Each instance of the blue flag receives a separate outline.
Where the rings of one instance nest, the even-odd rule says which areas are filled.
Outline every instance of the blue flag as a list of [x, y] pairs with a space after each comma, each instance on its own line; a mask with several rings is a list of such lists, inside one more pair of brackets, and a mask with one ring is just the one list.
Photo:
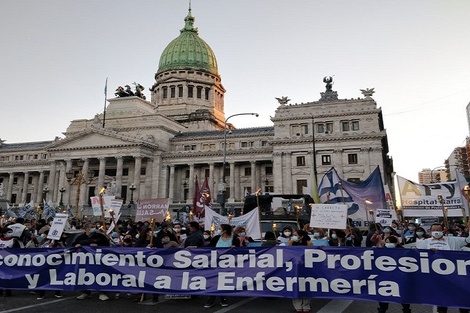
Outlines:
[[333, 166], [323, 177], [318, 187], [321, 202], [333, 204], [346, 204], [348, 207], [348, 217], [352, 218], [357, 226], [366, 226], [373, 221], [375, 215], [375, 211], [379, 209], [386, 209], [386, 201], [383, 183], [379, 166], [376, 168], [366, 180], [358, 183], [349, 182], [340, 178]]

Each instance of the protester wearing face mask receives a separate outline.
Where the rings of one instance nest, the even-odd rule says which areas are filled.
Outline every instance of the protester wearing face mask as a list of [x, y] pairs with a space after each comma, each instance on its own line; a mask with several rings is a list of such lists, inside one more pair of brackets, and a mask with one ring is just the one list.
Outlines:
[[293, 231], [292, 227], [288, 226], [285, 226], [282, 230], [279, 237], [276, 239], [281, 243], [279, 244], [284, 246], [287, 245], [290, 240], [293, 233]]
[[428, 238], [428, 237], [424, 228], [422, 227], [418, 227], [416, 230], [416, 242], [423, 240], [427, 238]]
[[[291, 241], [290, 239], [288, 246], [312, 246], [312, 242], [310, 241], [310, 237], [307, 232], [306, 232], [302, 230], [296, 230], [291, 237]], [[310, 312], [311, 308], [310, 305], [311, 299], [309, 298], [293, 298], [292, 301], [294, 308], [297, 312], [306, 312], [304, 313]]]
[[210, 243], [212, 238], [211, 236], [211, 232], [209, 230], [205, 230], [203, 233], [203, 237], [204, 241], [203, 246], [208, 246]]
[[241, 246], [247, 246], [250, 242], [254, 242], [254, 241], [251, 237], [246, 234], [246, 230], [245, 227], [241, 226], [239, 226], [235, 228], [234, 232], [235, 236], [238, 236]]
[[[398, 238], [396, 236], [392, 235], [393, 236], [388, 236], [384, 241], [384, 247], [393, 249], [394, 248], [403, 248], [399, 242]], [[379, 302], [378, 313], [384, 313], [388, 310], [389, 306], [389, 303], [385, 302]], [[411, 311], [410, 304], [402, 304], [402, 307], [403, 313], [411, 313]]]
[[392, 236], [396, 238], [397, 238], [398, 242], [400, 242], [398, 234], [395, 231], [392, 227], [388, 226], [386, 226], [381, 233], [377, 231], [371, 238], [371, 241], [375, 243], [375, 247], [384, 247], [385, 245], [385, 240], [390, 237]]
[[326, 238], [325, 233], [323, 229], [319, 228], [314, 228], [313, 233], [312, 245], [315, 246], [329, 246], [329, 242], [327, 236]]
[[343, 230], [335, 229], [336, 230], [332, 230], [331, 233], [329, 241], [329, 245], [332, 246], [344, 246], [346, 245], [345, 240], [346, 234]]
[[[431, 238], [424, 239], [416, 242], [416, 248], [421, 249], [429, 249], [434, 251], [439, 250], [460, 250], [468, 244], [470, 243], [470, 236], [466, 237], [444, 236], [444, 227], [440, 224], [433, 224], [431, 227]], [[447, 307], [437, 307], [437, 313], [447, 313]], [[467, 309], [460, 309], [460, 313], [467, 313], [470, 311]], [[470, 219], [467, 223], [467, 228], [470, 228]]]
[[157, 234], [156, 239], [154, 243], [157, 248], [163, 248], [162, 240], [161, 240], [164, 236], [168, 236], [171, 242], [172, 241], [176, 242], [179, 244], [178, 240], [176, 236], [172, 230], [172, 226], [168, 223], [164, 222], [160, 224], [160, 230]]
[[14, 238], [13, 237], [13, 229], [7, 227], [3, 229], [1, 238], [0, 239], [0, 249], [13, 248], [21, 248], [21, 245], [18, 239]]
[[404, 235], [405, 244], [408, 244], [416, 242], [416, 230], [417, 226], [415, 223], [409, 222], [411, 223], [408, 223], [407, 229]]

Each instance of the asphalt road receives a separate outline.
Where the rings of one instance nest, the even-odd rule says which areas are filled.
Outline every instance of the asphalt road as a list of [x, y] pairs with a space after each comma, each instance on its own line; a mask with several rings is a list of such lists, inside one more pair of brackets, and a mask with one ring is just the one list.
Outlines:
[[[53, 292], [47, 292], [44, 299], [38, 301], [37, 296], [27, 291], [13, 291], [13, 296], [0, 298], [0, 312], [23, 312], [46, 313], [54, 312], [81, 313], [85, 312], [96, 313], [118, 313], [123, 312], [130, 313], [138, 311], [139, 313], [156, 312], [227, 313], [225, 312], [238, 313], [254, 312], [259, 313], [295, 313], [290, 299], [280, 298], [248, 298], [228, 297], [229, 307], [221, 307], [218, 300], [214, 306], [208, 309], [203, 308], [207, 297], [195, 297], [185, 300], [167, 300], [164, 295], [160, 295], [157, 304], [149, 300], [137, 302], [138, 295], [133, 295], [128, 300], [122, 293], [120, 299], [116, 300], [113, 293], [108, 293], [111, 299], [107, 301], [100, 301], [97, 293], [93, 293], [91, 299], [77, 300], [78, 292], [65, 292], [63, 298], [56, 299]], [[317, 299], [311, 299], [312, 313], [354, 313], [377, 312], [377, 303], [364, 301]], [[412, 313], [432, 313], [437, 311], [432, 306], [412, 304]], [[389, 313], [402, 313], [400, 304], [390, 304]], [[458, 309], [450, 308], [448, 313], [457, 313]]]

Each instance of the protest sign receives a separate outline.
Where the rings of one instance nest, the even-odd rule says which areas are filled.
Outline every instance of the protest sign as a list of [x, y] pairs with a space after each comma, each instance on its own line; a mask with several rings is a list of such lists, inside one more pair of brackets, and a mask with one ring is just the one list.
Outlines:
[[313, 204], [312, 206], [310, 222], [310, 227], [314, 227], [332, 229], [346, 229], [347, 219], [347, 212], [348, 208], [347, 205], [339, 204]]
[[60, 240], [62, 234], [67, 224], [68, 215], [59, 213], [57, 214], [56, 214], [52, 222], [52, 224], [47, 236], [47, 239]]

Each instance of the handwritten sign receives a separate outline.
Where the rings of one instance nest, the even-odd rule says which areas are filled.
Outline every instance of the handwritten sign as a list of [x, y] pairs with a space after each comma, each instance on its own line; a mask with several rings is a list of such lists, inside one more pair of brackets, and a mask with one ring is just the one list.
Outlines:
[[347, 205], [341, 204], [313, 204], [312, 206], [310, 222], [310, 227], [315, 227], [333, 229], [345, 229], [347, 222]]
[[68, 215], [66, 214], [56, 214], [52, 222], [52, 224], [47, 236], [47, 239], [60, 240], [62, 234], [64, 230], [67, 223]]

